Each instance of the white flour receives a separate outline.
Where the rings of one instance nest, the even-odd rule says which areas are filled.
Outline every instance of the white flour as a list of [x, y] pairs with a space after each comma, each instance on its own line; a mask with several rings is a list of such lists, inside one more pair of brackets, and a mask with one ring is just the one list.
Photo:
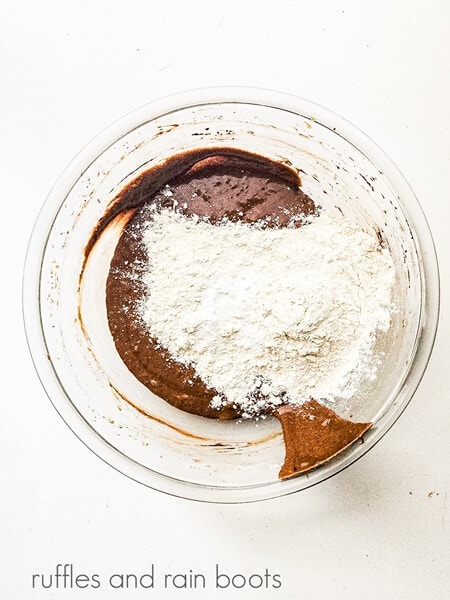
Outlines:
[[225, 222], [219, 226], [186, 218], [175, 210], [164, 209], [161, 213], [155, 213], [144, 235], [149, 262], [144, 281], [149, 291], [141, 308], [141, 315], [151, 335], [180, 363], [193, 366], [204, 383], [218, 392], [212, 403], [217, 408], [228, 402], [236, 406], [245, 418], [262, 414], [269, 408], [286, 402], [299, 403], [310, 397], [332, 401], [336, 398], [348, 398], [354, 393], [359, 379], [375, 375], [376, 365], [373, 349], [377, 333], [388, 330], [391, 317], [391, 297], [395, 275], [393, 262], [388, 250], [381, 248], [374, 231], [366, 232], [357, 227], [338, 212], [324, 212], [310, 223], [297, 228], [271, 229], [240, 223]]

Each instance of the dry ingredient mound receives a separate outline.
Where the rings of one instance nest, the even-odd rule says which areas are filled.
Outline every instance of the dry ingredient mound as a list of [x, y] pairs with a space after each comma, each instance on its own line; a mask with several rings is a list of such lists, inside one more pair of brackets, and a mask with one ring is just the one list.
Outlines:
[[392, 292], [395, 276], [393, 260], [388, 250], [381, 246], [374, 230], [363, 230], [337, 210], [326, 210], [299, 228], [268, 228], [263, 223], [223, 222], [214, 225], [207, 220], [184, 216], [174, 208], [153, 212], [143, 237], [148, 260], [144, 281], [147, 290], [140, 307], [140, 315], [150, 334], [179, 363], [192, 366], [205, 385], [217, 391], [211, 406], [218, 408], [230, 403], [245, 417], [263, 416], [282, 404], [300, 404], [311, 398], [332, 402], [338, 398], [349, 398], [354, 394], [361, 379], [374, 377], [378, 363], [374, 350], [377, 334], [389, 328], [392, 310]]

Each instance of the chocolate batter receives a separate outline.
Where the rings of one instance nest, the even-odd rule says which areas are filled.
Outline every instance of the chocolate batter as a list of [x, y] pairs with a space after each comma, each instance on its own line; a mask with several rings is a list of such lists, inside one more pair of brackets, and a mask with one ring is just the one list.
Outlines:
[[[188, 218], [207, 217], [213, 225], [225, 217], [230, 220], [251, 223], [262, 220], [267, 227], [284, 227], [291, 223], [300, 227], [302, 217], [316, 213], [314, 202], [300, 189], [301, 181], [297, 172], [289, 166], [242, 151], [221, 148], [190, 151], [171, 158], [163, 164], [144, 173], [122, 190], [95, 230], [86, 248], [86, 258], [105, 227], [119, 215], [126, 215], [128, 220], [113, 256], [106, 288], [106, 301], [109, 326], [118, 352], [129, 370], [154, 393], [181, 410], [208, 418], [233, 419], [240, 416], [233, 407], [212, 409], [209, 404], [218, 391], [209, 388], [197, 377], [193, 368], [179, 364], [151, 338], [138, 316], [138, 305], [145, 293], [141, 276], [146, 268], [146, 256], [142, 236], [145, 225], [151, 217], [150, 206], [159, 209], [174, 206], [174, 197], [177, 202], [177, 209]], [[274, 413], [282, 425], [286, 448], [286, 461], [280, 473], [283, 478], [311, 468], [329, 458], [361, 436], [370, 424], [359, 427], [338, 417], [334, 412], [315, 403], [313, 410], [325, 410], [333, 425], [331, 441], [328, 429], [314, 427], [314, 433], [308, 436], [308, 424], [313, 424], [314, 420], [302, 418], [302, 412], [291, 406], [282, 407]]]
[[371, 423], [354, 423], [340, 417], [332, 410], [326, 407], [315, 400], [310, 400], [299, 406], [285, 405], [277, 409], [274, 414], [281, 422], [285, 444], [286, 452], [285, 460], [279, 474], [282, 479], [290, 477], [299, 473], [308, 471], [325, 462], [347, 447], [366, 432], [371, 427]]
[[[247, 153], [228, 150], [219, 155], [210, 150], [211, 156], [205, 157], [204, 150], [172, 158], [164, 167], [149, 171], [122, 191], [111, 211], [115, 214], [119, 211], [134, 209], [131, 217], [118, 244], [112, 261], [106, 289], [106, 298], [109, 324], [117, 350], [130, 371], [148, 388], [174, 406], [188, 412], [209, 418], [230, 419], [239, 416], [233, 408], [213, 409], [208, 405], [217, 391], [206, 387], [193, 370], [176, 362], [148, 336], [148, 332], [137, 316], [136, 306], [144, 294], [140, 275], [145, 268], [146, 258], [141, 236], [145, 224], [151, 216], [149, 206], [156, 205], [158, 209], [173, 205], [173, 197], [178, 201], [177, 209], [188, 217], [208, 217], [213, 224], [225, 217], [233, 221], [253, 222], [264, 219], [268, 227], [286, 225], [293, 216], [312, 214], [315, 210], [314, 202], [299, 189], [299, 175], [289, 167]], [[159, 186], [155, 191], [155, 176]]]

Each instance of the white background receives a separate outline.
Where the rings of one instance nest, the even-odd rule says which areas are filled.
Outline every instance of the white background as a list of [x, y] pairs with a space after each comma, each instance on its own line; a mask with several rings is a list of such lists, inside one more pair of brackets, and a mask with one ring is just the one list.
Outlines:
[[[450, 6], [447, 0], [331, 1], [301, 2], [189, 1], [3, 1], [0, 22], [1, 122], [0, 126], [1, 212], [1, 373], [0, 454], [1, 466], [0, 523], [0, 596], [2, 600], [146, 598], [257, 598], [309, 600], [450, 599], [450, 409], [447, 397], [450, 386], [449, 264], [450, 182]], [[405, 413], [382, 441], [353, 467], [317, 487], [285, 498], [249, 505], [226, 506], [201, 504], [169, 497], [142, 487], [107, 466], [82, 445], [62, 422], [41, 388], [28, 355], [21, 319], [21, 274], [27, 241], [35, 218], [53, 182], [73, 156], [102, 129], [128, 111], [155, 98], [191, 87], [236, 84], [276, 88], [309, 98], [343, 115], [370, 135], [400, 167], [419, 197], [434, 235], [441, 266], [442, 310], [436, 347], [422, 384]], [[57, 563], [73, 563], [77, 571], [104, 576], [111, 572], [146, 572], [153, 561], [159, 571], [213, 573], [217, 561], [225, 571], [249, 574], [269, 571], [282, 575], [282, 589], [256, 592], [208, 591], [44, 591], [31, 590], [31, 573], [51, 573]]]

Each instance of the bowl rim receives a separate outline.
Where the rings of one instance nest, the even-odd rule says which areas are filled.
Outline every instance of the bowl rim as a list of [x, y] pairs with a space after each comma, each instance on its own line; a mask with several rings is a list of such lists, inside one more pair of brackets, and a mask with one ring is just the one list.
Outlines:
[[[373, 140], [357, 127], [332, 111], [312, 101], [280, 91], [262, 88], [235, 86], [216, 86], [189, 90], [162, 97], [145, 104], [120, 118], [93, 138], [72, 160], [63, 171], [50, 191], [37, 217], [27, 248], [22, 281], [22, 312], [28, 347], [40, 382], [57, 412], [80, 441], [102, 460], [128, 477], [153, 489], [182, 498], [213, 503], [247, 503], [287, 495], [313, 486], [337, 474], [358, 460], [380, 441], [401, 415], [415, 393], [429, 362], [437, 331], [440, 306], [439, 269], [434, 241], [424, 213], [411, 187], [396, 165]], [[317, 121], [350, 143], [384, 174], [391, 183], [395, 179], [395, 189], [415, 230], [418, 243], [422, 284], [422, 300], [415, 354], [392, 408], [383, 413], [374, 428], [365, 433], [364, 442], [351, 451], [342, 453], [341, 460], [330, 462], [310, 473], [309, 477], [297, 478], [252, 486], [229, 487], [204, 485], [175, 479], [139, 464], [108, 443], [84, 418], [72, 403], [59, 380], [57, 372], [48, 355], [41, 318], [40, 301], [41, 268], [49, 233], [62, 203], [81, 175], [102, 153], [119, 139], [146, 122], [183, 108], [224, 103], [259, 105], [290, 112]]]

